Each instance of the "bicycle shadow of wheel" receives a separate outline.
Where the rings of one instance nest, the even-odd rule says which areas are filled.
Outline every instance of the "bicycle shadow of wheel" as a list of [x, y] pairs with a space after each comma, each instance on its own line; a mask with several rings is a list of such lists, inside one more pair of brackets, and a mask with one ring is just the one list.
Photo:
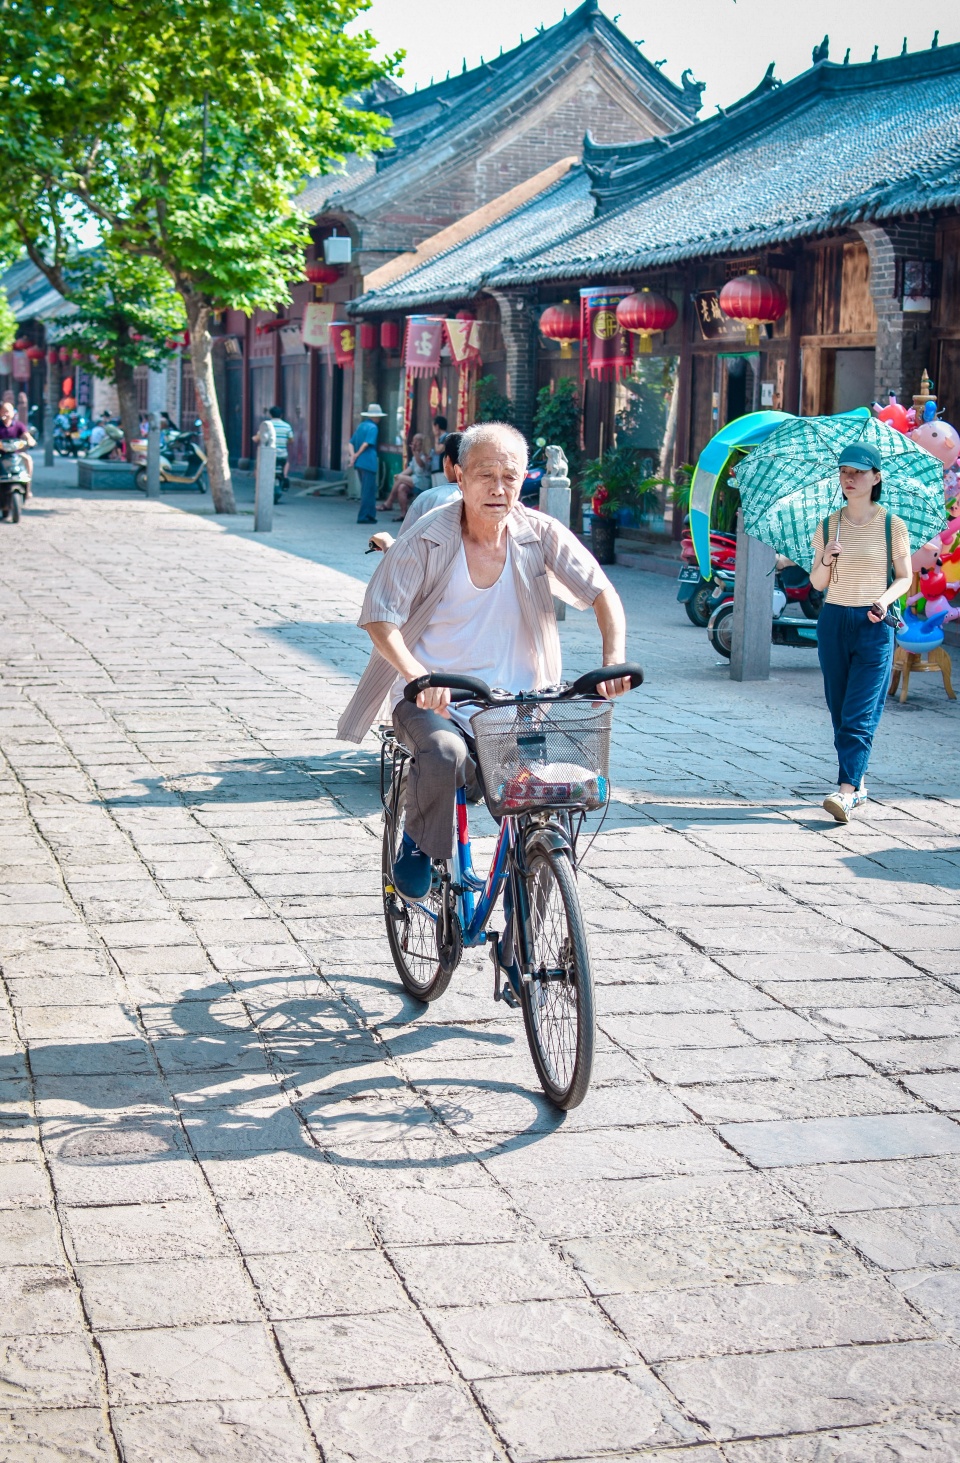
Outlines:
[[[458, 1062], [455, 1082], [441, 1073], [412, 1081], [403, 1072], [403, 1055], [464, 1038], [486, 1045], [503, 1043], [503, 1035], [455, 1023], [401, 1034], [386, 1046], [315, 972], [301, 977], [269, 976], [236, 982], [226, 995], [223, 985], [186, 991], [179, 1000], [138, 1009], [141, 1032], [127, 1038], [38, 1043], [31, 1047], [30, 1064], [41, 1109], [41, 1128], [54, 1160], [67, 1168], [117, 1171], [202, 1158], [242, 1158], [275, 1151], [292, 1151], [340, 1166], [388, 1172], [452, 1170], [549, 1135], [565, 1118], [505, 1074], [505, 1081], [465, 1077]], [[0, 1057], [0, 1079], [27, 1076], [22, 1054]]]

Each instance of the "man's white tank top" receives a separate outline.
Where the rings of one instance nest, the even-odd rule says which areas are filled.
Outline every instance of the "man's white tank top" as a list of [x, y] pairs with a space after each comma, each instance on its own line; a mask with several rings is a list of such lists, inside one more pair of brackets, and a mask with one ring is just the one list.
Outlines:
[[[446, 671], [476, 676], [492, 687], [514, 692], [536, 690], [538, 671], [535, 647], [519, 601], [513, 568], [511, 543], [508, 535], [506, 560], [498, 580], [487, 589], [476, 588], [470, 577], [464, 546], [460, 547], [449, 582], [430, 623], [411, 652], [427, 671]], [[462, 711], [451, 707], [451, 718], [469, 732], [469, 715], [478, 708], [472, 705]], [[397, 677], [390, 704], [395, 705], [402, 697], [404, 679]]]

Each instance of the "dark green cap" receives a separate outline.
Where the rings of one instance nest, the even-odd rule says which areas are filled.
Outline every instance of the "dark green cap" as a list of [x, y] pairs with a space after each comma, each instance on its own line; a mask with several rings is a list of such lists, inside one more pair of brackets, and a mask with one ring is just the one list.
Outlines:
[[875, 447], [868, 443], [858, 441], [850, 444], [841, 451], [838, 462], [839, 466], [848, 465], [859, 470], [881, 470], [881, 454]]

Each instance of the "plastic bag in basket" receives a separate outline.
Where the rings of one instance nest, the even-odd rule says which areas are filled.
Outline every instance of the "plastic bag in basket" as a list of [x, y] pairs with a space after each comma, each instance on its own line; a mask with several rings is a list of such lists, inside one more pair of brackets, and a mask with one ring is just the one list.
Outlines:
[[561, 806], [586, 802], [605, 803], [607, 794], [607, 780], [601, 775], [583, 766], [570, 763], [551, 763], [518, 770], [507, 778], [498, 792], [496, 800], [508, 813], [529, 806]]

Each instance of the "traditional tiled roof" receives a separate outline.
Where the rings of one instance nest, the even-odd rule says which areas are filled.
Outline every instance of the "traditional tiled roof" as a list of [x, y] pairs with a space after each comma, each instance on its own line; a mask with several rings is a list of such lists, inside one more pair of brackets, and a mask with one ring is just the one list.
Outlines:
[[711, 254], [746, 252], [801, 237], [834, 231], [857, 221], [956, 206], [960, 190], [960, 44], [889, 60], [848, 66], [821, 63], [783, 87], [744, 100], [722, 115], [673, 135], [622, 148], [587, 146], [583, 161], [593, 180], [597, 209], [593, 223], [516, 265], [507, 263], [488, 277], [500, 284], [579, 277], [596, 271], [629, 272]]
[[579, 165], [537, 197], [481, 232], [382, 288], [363, 295], [349, 306], [351, 313], [368, 314], [419, 309], [441, 301], [469, 300], [483, 289], [490, 276], [504, 266], [511, 268], [571, 231], [578, 231], [593, 218], [594, 206], [590, 179], [585, 169]]
[[675, 129], [693, 118], [699, 108], [701, 87], [685, 77], [681, 87], [671, 82], [599, 9], [597, 0], [587, 0], [551, 28], [543, 28], [517, 46], [473, 68], [422, 89], [376, 100], [376, 109], [391, 119], [392, 146], [368, 162], [348, 162], [346, 173], [311, 179], [297, 205], [314, 215], [327, 205], [368, 215], [375, 206], [378, 178], [393, 184], [389, 176], [423, 150], [425, 158], [453, 137], [471, 138], [497, 122], [513, 99], [520, 97], [555, 70], [559, 59], [576, 49], [589, 34], [598, 37], [621, 71], [635, 82], [638, 95], [666, 129]]
[[599, 146], [586, 139], [583, 167], [494, 226], [380, 291], [363, 296], [356, 307], [360, 313], [419, 308], [473, 297], [484, 288], [632, 272], [711, 254], [744, 253], [797, 238], [835, 231], [863, 219], [886, 219], [960, 205], [960, 45], [854, 66], [822, 63], [780, 88], [767, 75], [760, 87], [718, 117], [673, 134], [626, 146]]

